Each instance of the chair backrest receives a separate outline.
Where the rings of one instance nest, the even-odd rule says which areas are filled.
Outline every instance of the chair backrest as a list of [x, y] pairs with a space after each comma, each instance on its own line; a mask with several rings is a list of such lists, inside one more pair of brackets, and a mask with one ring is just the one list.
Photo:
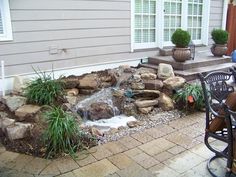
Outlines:
[[202, 75], [204, 74], [200, 74], [200, 79], [202, 86], [204, 94], [206, 104], [210, 105], [209, 104], [209, 101], [215, 103], [215, 101], [219, 103], [220, 103], [227, 98], [228, 94], [234, 91], [234, 87], [228, 84], [228, 83], [226, 82], [230, 80], [232, 76], [232, 72], [215, 71], [217, 72], [212, 72], [208, 74], [205, 76]]

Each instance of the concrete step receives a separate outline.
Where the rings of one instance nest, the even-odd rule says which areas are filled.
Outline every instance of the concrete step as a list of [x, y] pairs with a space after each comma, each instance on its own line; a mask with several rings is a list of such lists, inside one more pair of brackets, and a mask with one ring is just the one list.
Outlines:
[[173, 56], [161, 56], [149, 57], [148, 59], [148, 63], [153, 65], [157, 65], [160, 63], [164, 63], [172, 65], [173, 68], [177, 70], [187, 70], [189, 69], [202, 67], [227, 63], [231, 62], [231, 58], [227, 56], [228, 57], [223, 57], [205, 56], [201, 56], [197, 55], [199, 56], [194, 60], [188, 60], [184, 62], [177, 62], [171, 57]]
[[231, 62], [230, 63], [226, 63], [214, 65], [202, 67], [189, 69], [187, 70], [181, 71], [183, 70], [174, 70], [174, 72], [176, 75], [184, 77], [185, 79], [189, 81], [189, 80], [193, 80], [198, 78], [198, 74], [201, 73], [206, 73], [214, 71], [222, 70], [227, 71], [230, 67], [235, 66], [236, 66], [236, 64]]

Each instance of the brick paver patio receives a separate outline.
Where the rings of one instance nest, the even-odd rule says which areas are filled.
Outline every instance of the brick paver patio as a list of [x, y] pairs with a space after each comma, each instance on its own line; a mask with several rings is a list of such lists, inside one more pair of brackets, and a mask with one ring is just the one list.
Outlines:
[[[75, 160], [69, 157], [65, 157], [54, 160], [48, 160], [29, 156], [12, 152], [6, 151], [4, 147], [0, 145], [0, 177], [49, 177], [53, 176], [66, 177], [206, 177], [210, 176], [206, 168], [207, 159], [213, 155], [213, 153], [209, 151], [203, 143], [204, 127], [205, 124], [204, 113], [196, 113], [173, 121], [166, 125], [160, 125], [154, 128], [149, 129], [144, 132], [121, 138], [120, 140], [95, 147], [90, 149], [90, 153], [82, 152], [79, 153], [79, 158]], [[224, 176], [225, 168], [225, 161], [219, 160], [212, 165], [220, 176]], [[218, 142], [214, 142], [215, 146], [221, 147], [223, 145]]]

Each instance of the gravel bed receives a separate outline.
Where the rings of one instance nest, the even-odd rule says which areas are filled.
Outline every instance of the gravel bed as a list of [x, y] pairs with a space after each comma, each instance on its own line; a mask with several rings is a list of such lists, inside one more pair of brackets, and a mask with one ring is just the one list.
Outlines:
[[113, 130], [109, 131], [104, 134], [104, 136], [100, 137], [98, 142], [99, 144], [103, 144], [111, 141], [115, 141], [125, 136], [126, 136], [139, 132], [143, 132], [143, 130], [151, 128], [161, 124], [166, 124], [171, 121], [182, 117], [186, 114], [178, 110], [166, 111], [164, 111], [160, 108], [155, 108], [150, 114], [146, 115], [139, 115], [135, 118], [141, 122], [141, 125], [133, 128], [126, 127], [122, 127], [117, 130], [117, 132], [113, 132]]

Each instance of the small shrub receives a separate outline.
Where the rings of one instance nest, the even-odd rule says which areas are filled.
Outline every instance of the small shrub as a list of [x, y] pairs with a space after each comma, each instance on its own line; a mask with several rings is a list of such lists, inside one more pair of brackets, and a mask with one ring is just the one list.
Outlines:
[[58, 107], [50, 107], [50, 109], [49, 110], [45, 112], [45, 118], [48, 125], [46, 130], [44, 134], [44, 141], [47, 149], [46, 152], [47, 157], [53, 157], [60, 154], [64, 153], [71, 154], [73, 157], [80, 143], [79, 142], [80, 140], [78, 124], [75, 118], [70, 114], [62, 110], [62, 108]]
[[62, 96], [64, 91], [63, 85], [64, 85], [62, 81], [60, 79], [56, 81], [52, 75], [53, 74], [47, 74], [44, 72], [39, 72], [35, 71], [38, 76], [39, 77], [34, 80], [29, 82], [27, 86], [24, 90], [24, 94], [29, 102], [34, 103], [41, 105], [48, 105], [53, 104], [56, 100], [58, 98]]
[[179, 105], [182, 105], [182, 107], [185, 111], [192, 110], [199, 110], [204, 107], [204, 98], [203, 91], [201, 85], [197, 84], [185, 84], [183, 88], [178, 91], [177, 92], [174, 96], [174, 98], [175, 102]]
[[215, 29], [213, 30], [212, 30], [211, 34], [212, 38], [216, 45], [217, 44], [226, 44], [228, 40], [228, 32], [224, 30], [220, 29]]
[[186, 31], [181, 29], [177, 29], [173, 34], [171, 38], [172, 43], [176, 45], [176, 47], [183, 48], [187, 47], [189, 43], [191, 38], [190, 34]]

